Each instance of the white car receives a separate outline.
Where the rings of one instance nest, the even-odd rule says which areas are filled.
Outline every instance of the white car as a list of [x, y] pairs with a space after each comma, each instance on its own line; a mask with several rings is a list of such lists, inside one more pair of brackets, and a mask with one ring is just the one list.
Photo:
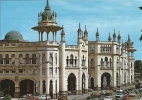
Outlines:
[[124, 91], [120, 88], [118, 88], [117, 87], [116, 92], [121, 93]]
[[135, 97], [136, 95], [137, 94], [133, 91], [130, 91], [129, 94], [130, 97]]
[[39, 99], [42, 100], [47, 100], [45, 99], [50, 100], [51, 98], [51, 96], [47, 96], [46, 94], [41, 94], [40, 96], [39, 94]]
[[105, 96], [103, 100], [113, 100], [113, 97], [111, 96]]

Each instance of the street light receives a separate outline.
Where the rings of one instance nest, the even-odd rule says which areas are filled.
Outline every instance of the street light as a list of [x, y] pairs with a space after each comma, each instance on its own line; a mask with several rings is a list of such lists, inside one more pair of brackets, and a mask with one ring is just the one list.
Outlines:
[[[96, 66], [92, 67], [88, 67], [89, 79], [89, 81], [90, 85], [89, 83], [91, 89], [91, 75], [93, 71], [95, 68], [101, 66], [99, 65]], [[98, 89], [98, 84], [97, 87]], [[94, 87], [94, 86], [93, 85], [93, 87]]]
[[[36, 75], [36, 72], [39, 67], [43, 64], [46, 64], [50, 62], [48, 61], [46, 61], [36, 66], [36, 69], [33, 69], [33, 71], [31, 75]], [[42, 84], [41, 79], [42, 72], [40, 71], [39, 75], [40, 73], [40, 89], [42, 87], [41, 82]], [[18, 71], [15, 76], [15, 80], [18, 80]], [[35, 83], [33, 82], [34, 87], [33, 91], [34, 89], [34, 96], [35, 94]], [[27, 64], [25, 63], [21, 63], [23, 62], [19, 61], [19, 64]], [[40, 92], [41, 92], [41, 91], [40, 90]], [[34, 97], [34, 99], [35, 99], [35, 98]]]
[[[142, 33], [140, 37], [139, 40], [142, 41]], [[142, 10], [142, 6], [138, 8], [140, 8], [140, 10]], [[142, 30], [140, 31], [142, 32]]]

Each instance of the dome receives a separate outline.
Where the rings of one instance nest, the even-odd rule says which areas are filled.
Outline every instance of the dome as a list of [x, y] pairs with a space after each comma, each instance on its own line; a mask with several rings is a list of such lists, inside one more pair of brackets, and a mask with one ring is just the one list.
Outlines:
[[45, 10], [42, 14], [42, 20], [47, 20], [48, 17], [48, 20], [53, 20], [53, 14], [50, 9], [50, 6], [48, 4], [48, 0], [46, 6], [44, 10]]
[[12, 31], [8, 32], [5, 36], [4, 40], [18, 40], [23, 41], [23, 37], [22, 36], [19, 32], [15, 31]]

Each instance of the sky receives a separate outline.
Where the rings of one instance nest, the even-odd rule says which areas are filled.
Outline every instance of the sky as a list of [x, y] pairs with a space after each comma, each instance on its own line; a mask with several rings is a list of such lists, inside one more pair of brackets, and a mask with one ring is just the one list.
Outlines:
[[[85, 29], [85, 25], [88, 32], [88, 40], [91, 41], [96, 41], [95, 36], [97, 28], [100, 36], [100, 41], [108, 41], [109, 31], [112, 38], [112, 36], [115, 28], [116, 36], [120, 30], [121, 40], [122, 38], [124, 42], [128, 40], [128, 33], [130, 36], [130, 38], [133, 43], [134, 41], [134, 48], [138, 51], [134, 52], [135, 60], [142, 60], [142, 42], [138, 41], [142, 33], [141, 31], [142, 29], [142, 11], [138, 7], [142, 6], [142, 0], [49, 0], [49, 3], [51, 10], [57, 13], [57, 17], [56, 19], [58, 26], [64, 26], [65, 36], [66, 40], [66, 44], [72, 45], [76, 45], [77, 43], [77, 31], [80, 23], [82, 31], [86, 30]], [[38, 41], [38, 32], [35, 31], [31, 29], [33, 27], [38, 25], [38, 14], [39, 12], [43, 12], [46, 5], [46, 0], [0, 0], [0, 40], [4, 39], [5, 35], [10, 31], [15, 30], [21, 33], [24, 39], [33, 42]], [[60, 35], [61, 31], [60, 30], [57, 34], [57, 41], [60, 42]]]

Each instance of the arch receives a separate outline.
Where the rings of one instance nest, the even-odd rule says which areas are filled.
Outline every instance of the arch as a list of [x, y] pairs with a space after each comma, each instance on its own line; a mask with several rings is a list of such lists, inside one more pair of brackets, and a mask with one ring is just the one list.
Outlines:
[[70, 64], [73, 64], [73, 59], [74, 57], [72, 53], [70, 56]]
[[86, 93], [85, 92], [85, 74], [83, 72], [82, 77], [82, 94]]
[[44, 79], [42, 83], [43, 85], [42, 84], [43, 87], [43, 93], [46, 93], [46, 83]]
[[74, 92], [75, 90], [76, 92], [76, 78], [75, 74], [71, 73], [68, 77], [68, 91]]
[[54, 81], [50, 80], [49, 91], [51, 98], [53, 98], [53, 82]]
[[111, 75], [108, 73], [106, 72], [102, 74], [101, 79], [101, 89], [108, 88], [111, 86]]
[[92, 76], [91, 78], [90, 82], [91, 80], [90, 86], [91, 84], [90, 88], [93, 89], [94, 89], [94, 78]]
[[108, 58], [106, 56], [105, 58], [105, 62], [108, 62]]
[[7, 79], [3, 79], [5, 80], [1, 80], [0, 83], [0, 91], [4, 91], [4, 96], [6, 94], [10, 94], [12, 98], [13, 97], [14, 97], [15, 88], [15, 84], [14, 81]]
[[9, 64], [9, 55], [7, 53], [5, 56], [5, 64]]
[[30, 64], [30, 61], [29, 54], [26, 54], [25, 57], [25, 62], [26, 64]]
[[34, 81], [29, 79], [24, 79], [26, 80], [23, 80], [19, 82], [20, 86], [20, 96], [27, 94], [31, 94], [35, 95], [36, 93], [36, 85]]
[[36, 64], [36, 54], [32, 54], [32, 64]]
[[89, 67], [93, 67], [94, 65], [94, 60], [95, 59], [91, 58], [91, 66]]
[[4, 55], [0, 54], [0, 64], [3, 64], [3, 56]]

